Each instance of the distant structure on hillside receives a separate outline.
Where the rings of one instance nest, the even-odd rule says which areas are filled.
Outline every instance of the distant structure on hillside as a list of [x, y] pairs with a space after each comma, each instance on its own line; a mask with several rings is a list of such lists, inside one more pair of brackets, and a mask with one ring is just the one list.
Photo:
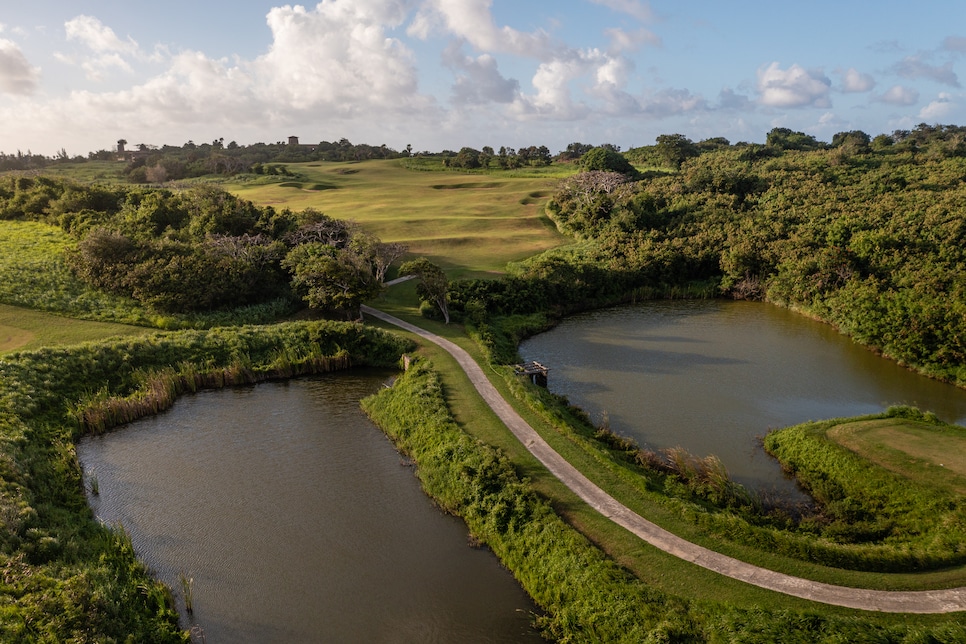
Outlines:
[[293, 146], [298, 146], [299, 144], [299, 140], [297, 136], [289, 136], [288, 139], [288, 145]]

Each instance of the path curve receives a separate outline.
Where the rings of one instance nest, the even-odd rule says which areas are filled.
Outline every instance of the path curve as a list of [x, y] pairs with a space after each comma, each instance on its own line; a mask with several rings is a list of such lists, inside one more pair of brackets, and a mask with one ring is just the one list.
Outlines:
[[966, 610], [966, 587], [924, 591], [888, 591], [861, 589], [837, 586], [795, 577], [756, 566], [713, 551], [685, 540], [662, 528], [630, 510], [592, 482], [555, 451], [507, 402], [489, 381], [482, 369], [465, 350], [448, 340], [393, 316], [364, 305], [362, 312], [416, 334], [440, 346], [455, 358], [478, 392], [506, 426], [549, 471], [594, 509], [655, 547], [706, 569], [770, 590], [818, 602], [855, 609], [895, 613], [948, 613]]

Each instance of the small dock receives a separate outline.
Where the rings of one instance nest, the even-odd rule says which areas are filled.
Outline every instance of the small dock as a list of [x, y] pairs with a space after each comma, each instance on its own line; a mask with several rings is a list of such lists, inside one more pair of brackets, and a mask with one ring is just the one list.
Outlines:
[[517, 375], [527, 376], [535, 385], [545, 388], [548, 386], [548, 376], [549, 368], [536, 361], [530, 361], [522, 364], [514, 365], [514, 373]]

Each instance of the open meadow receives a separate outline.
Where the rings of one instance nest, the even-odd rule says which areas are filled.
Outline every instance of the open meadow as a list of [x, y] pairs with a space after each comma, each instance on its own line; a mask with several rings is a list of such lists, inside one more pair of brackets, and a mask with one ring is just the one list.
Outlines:
[[281, 181], [225, 182], [223, 188], [257, 204], [296, 210], [313, 208], [335, 218], [355, 221], [385, 242], [403, 243], [409, 247], [411, 256], [424, 256], [446, 269], [451, 279], [466, 277], [482, 277], [502, 272], [508, 262], [520, 260], [568, 242], [544, 213], [544, 205], [552, 194], [557, 180], [573, 171], [553, 166], [544, 171], [470, 173], [413, 169], [420, 166], [397, 159], [342, 163], [317, 162], [285, 165], [294, 177]]

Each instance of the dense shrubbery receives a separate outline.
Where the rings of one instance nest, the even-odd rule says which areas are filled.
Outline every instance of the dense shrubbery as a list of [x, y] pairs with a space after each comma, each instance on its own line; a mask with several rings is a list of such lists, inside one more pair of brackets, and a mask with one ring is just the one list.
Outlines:
[[[46, 178], [10, 177], [0, 181], [0, 218], [41, 222], [59, 226], [70, 234], [75, 243], [65, 249], [66, 264], [84, 284], [115, 296], [133, 299], [151, 312], [169, 315], [191, 314], [196, 323], [211, 312], [252, 307], [284, 308], [284, 301], [302, 297], [317, 309], [355, 311], [360, 303], [378, 291], [387, 268], [403, 253], [400, 245], [386, 244], [348, 224], [309, 209], [299, 213], [256, 205], [210, 186], [200, 186], [179, 193], [161, 189], [125, 189], [84, 186]], [[63, 270], [59, 257], [46, 257], [43, 261], [56, 263], [57, 275]]]
[[0, 363], [0, 566], [0, 641], [187, 642], [187, 637], [178, 628], [169, 590], [154, 580], [136, 559], [128, 537], [96, 523], [87, 504], [72, 443], [86, 427], [98, 430], [163, 408], [178, 393], [196, 387], [229, 385], [327, 370], [350, 364], [392, 366], [412, 345], [396, 336], [350, 323], [314, 322], [272, 326], [175, 332], [138, 339], [113, 341], [6, 355]]

